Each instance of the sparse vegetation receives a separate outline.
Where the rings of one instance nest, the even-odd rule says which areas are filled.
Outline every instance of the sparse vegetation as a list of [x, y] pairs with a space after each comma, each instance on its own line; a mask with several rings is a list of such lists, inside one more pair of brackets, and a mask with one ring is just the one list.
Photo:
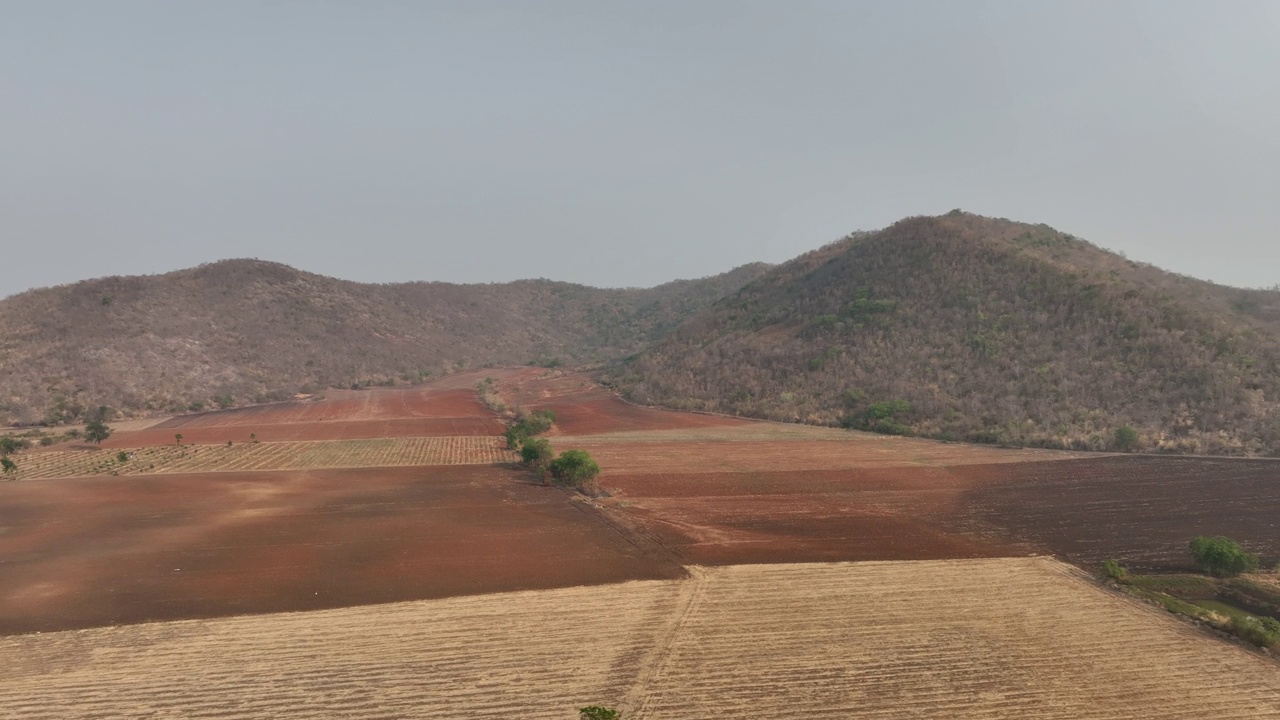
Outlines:
[[579, 720], [619, 720], [621, 714], [616, 710], [601, 706], [588, 706], [579, 709]]
[[500, 414], [506, 413], [507, 409], [506, 404], [499, 398], [497, 381], [491, 377], [485, 377], [482, 381], [477, 384], [477, 393], [481, 403], [494, 412]]
[[[605, 378], [633, 401], [670, 407], [917, 435], [939, 439], [1077, 450], [1143, 450], [1172, 453], [1280, 455], [1280, 414], [1273, 409], [1280, 392], [1280, 304], [1260, 292], [1217, 286], [1133, 263], [1054, 229], [958, 213], [941, 217], [908, 219], [878, 233], [858, 234], [785, 263], [708, 310], [631, 361], [608, 370]], [[885, 414], [875, 403], [908, 403], [910, 411]]]
[[[439, 283], [360, 284], [318, 276], [273, 263], [251, 260], [230, 260], [156, 276], [100, 279], [23, 293], [0, 301], [0, 336], [24, 338], [0, 359], [0, 424], [55, 425], [81, 422], [83, 408], [107, 403], [131, 416], [186, 412], [212, 402], [221, 405], [286, 400], [296, 392], [312, 392], [326, 387], [373, 386], [418, 381], [468, 367], [518, 365], [537, 357], [544, 365], [598, 363], [632, 355], [725, 295], [758, 277], [766, 266], [756, 264], [710, 278], [674, 282], [650, 289], [600, 289], [544, 280], [474, 285]], [[104, 296], [116, 297], [109, 314], [96, 310]], [[199, 367], [200, 373], [175, 372]]]

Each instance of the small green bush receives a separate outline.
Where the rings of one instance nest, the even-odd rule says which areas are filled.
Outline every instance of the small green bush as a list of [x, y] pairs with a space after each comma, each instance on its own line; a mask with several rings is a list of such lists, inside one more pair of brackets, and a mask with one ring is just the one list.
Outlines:
[[1255, 645], [1268, 648], [1280, 644], [1280, 621], [1267, 617], [1240, 616], [1232, 619], [1227, 628], [1230, 632]]
[[620, 720], [621, 716], [620, 712], [612, 709], [600, 706], [588, 706], [579, 709], [579, 720]]
[[1118, 561], [1114, 559], [1107, 559], [1102, 565], [1104, 574], [1110, 579], [1120, 581], [1126, 579], [1128, 575], [1127, 569], [1120, 565]]
[[1114, 431], [1113, 445], [1117, 450], [1124, 451], [1129, 451], [1133, 449], [1137, 446], [1139, 438], [1137, 430], [1130, 426], [1126, 425], [1118, 428]]

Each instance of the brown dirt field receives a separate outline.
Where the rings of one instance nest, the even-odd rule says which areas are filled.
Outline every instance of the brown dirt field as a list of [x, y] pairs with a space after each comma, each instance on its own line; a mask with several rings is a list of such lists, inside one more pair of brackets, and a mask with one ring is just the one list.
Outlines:
[[489, 465], [421, 468], [223, 473], [0, 484], [0, 633], [16, 633], [172, 619], [325, 608], [516, 589], [558, 587], [645, 578], [671, 578], [684, 573], [665, 553], [623, 534], [598, 513], [560, 491], [530, 484], [525, 474]]
[[[201, 445], [250, 442], [250, 432], [261, 442], [312, 441], [410, 437], [500, 435], [505, 429], [505, 424], [496, 417], [460, 417], [456, 418], [435, 418], [343, 421], [322, 421], [303, 423], [176, 426], [169, 423], [139, 431], [114, 433], [101, 447], [109, 449], [118, 449], [175, 445], [175, 433], [182, 433], [184, 445]], [[54, 449], [66, 449], [64, 445]]]
[[708, 565], [846, 560], [892, 560], [987, 557], [1027, 553], [1027, 548], [998, 533], [968, 524], [960, 500], [973, 483], [936, 467], [869, 467], [856, 470], [791, 471], [749, 471], [722, 473], [648, 474], [608, 474], [601, 483], [615, 495], [602, 503], [621, 523], [632, 525], [671, 546], [688, 562]]
[[184, 415], [161, 420], [112, 424], [116, 431], [101, 447], [108, 448], [154, 447], [175, 443], [174, 433], [184, 434], [183, 444], [225, 444], [228, 440], [247, 443], [251, 432], [262, 442], [468, 435], [500, 435], [505, 427], [502, 419], [479, 402], [474, 385], [486, 376], [502, 378], [521, 371], [497, 369], [452, 375], [421, 386], [359, 390], [328, 390], [320, 400], [302, 400]]
[[1091, 569], [1113, 557], [1134, 568], [1156, 570], [1193, 570], [1187, 544], [1195, 535], [1225, 535], [1241, 542], [1270, 565], [1280, 558], [1280, 461], [1264, 460], [1118, 456], [1061, 462], [959, 467], [953, 473], [974, 483], [962, 500], [972, 521], [1004, 530], [1039, 549]]
[[0, 715], [31, 720], [121, 717], [330, 719], [335, 718], [521, 718], [567, 720], [586, 703], [618, 707], [628, 720], [868, 718], [884, 719], [1192, 720], [1276, 718], [1280, 707], [1280, 666], [1157, 610], [1095, 586], [1070, 567], [1042, 558], [988, 560], [779, 565], [693, 569], [690, 579], [478, 596], [312, 612], [154, 624], [1, 638]]
[[805, 439], [734, 441], [654, 441], [640, 442], [578, 438], [551, 439], [555, 449], [580, 448], [586, 450], [599, 462], [604, 473], [644, 474], [745, 472], [805, 470], [852, 470], [873, 467], [941, 467], [971, 464], [1015, 463], [1080, 459], [1079, 453], [1004, 448], [944, 443], [863, 433], [846, 433], [841, 440], [811, 440]]
[[500, 396], [512, 407], [528, 410], [550, 409], [556, 413], [557, 419], [551, 436], [573, 436], [625, 431], [660, 430], [716, 427], [752, 424], [752, 421], [735, 418], [664, 410], [630, 404], [584, 375], [531, 368], [500, 379]]

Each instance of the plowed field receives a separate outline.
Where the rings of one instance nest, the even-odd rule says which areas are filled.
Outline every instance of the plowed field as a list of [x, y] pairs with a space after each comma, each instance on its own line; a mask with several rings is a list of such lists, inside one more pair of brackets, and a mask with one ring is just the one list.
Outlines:
[[1046, 463], [956, 467], [953, 474], [975, 484], [961, 499], [966, 513], [973, 522], [1024, 540], [1039, 552], [1051, 553], [1092, 568], [1106, 558], [1116, 558], [1136, 568], [1160, 570], [1193, 570], [1186, 543], [1195, 535], [1222, 535], [1234, 538], [1261, 555], [1268, 568], [1280, 558], [1280, 461], [1264, 460], [1121, 456]]
[[29, 720], [124, 717], [324, 719], [343, 717], [428, 718], [572, 718], [576, 708], [591, 702], [619, 707], [628, 720], [868, 718], [915, 720], [919, 718], [1079, 720], [1127, 718], [1179, 720], [1276, 718], [1280, 707], [1280, 666], [1155, 610], [1100, 589], [1066, 566], [1042, 559], [697, 568], [690, 579], [469, 597], [304, 613], [171, 623], [0, 638], [6, 681], [0, 685], [0, 715]]
[[360, 390], [330, 390], [319, 400], [303, 400], [178, 416], [143, 429], [129, 430], [122, 427], [102, 445], [108, 448], [126, 448], [174, 444], [174, 434], [181, 433], [186, 444], [223, 444], [230, 440], [237, 443], [249, 441], [251, 432], [261, 441], [326, 440], [395, 437], [418, 437], [452, 435], [497, 435], [503, 431], [503, 421], [479, 402], [474, 385], [488, 375], [504, 377], [518, 371], [495, 370], [450, 376], [422, 386]]
[[666, 554], [616, 530], [603, 516], [556, 490], [532, 484], [525, 474], [490, 466], [222, 473], [4, 483], [0, 517], [0, 634], [159, 620], [334, 607], [525, 588], [544, 588], [679, 576], [684, 572]]
[[537, 369], [530, 369], [504, 378], [500, 385], [501, 396], [513, 407], [528, 410], [550, 409], [556, 413], [557, 419], [553, 435], [583, 435], [627, 431], [662, 430], [734, 426], [756, 424], [751, 421], [721, 416], [677, 412], [635, 405], [627, 402], [582, 375], [553, 372]]

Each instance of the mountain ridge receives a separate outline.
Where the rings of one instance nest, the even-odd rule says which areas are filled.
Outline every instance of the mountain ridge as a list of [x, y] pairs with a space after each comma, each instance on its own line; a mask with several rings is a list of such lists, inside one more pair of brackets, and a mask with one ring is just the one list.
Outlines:
[[604, 289], [547, 280], [467, 285], [439, 282], [364, 284], [310, 273], [265, 260], [232, 259], [158, 275], [106, 277], [20, 293], [0, 301], [0, 421], [26, 424], [77, 421], [88, 409], [104, 405], [128, 415], [162, 414], [207, 405], [268, 401], [329, 386], [407, 382], [464, 368], [534, 363], [600, 363], [633, 353], [686, 318], [764, 270], [764, 264], [751, 264], [708, 278], [672, 282], [646, 289]]
[[1280, 293], [1220, 286], [1139, 264], [1049, 227], [955, 212], [943, 216], [908, 218], [876, 233], [859, 233], [779, 265], [675, 330], [646, 352], [607, 373], [606, 379], [635, 401], [674, 407], [922, 435], [943, 439], [1094, 450], [1123, 449], [1222, 454], [1276, 454], [1280, 448]]

